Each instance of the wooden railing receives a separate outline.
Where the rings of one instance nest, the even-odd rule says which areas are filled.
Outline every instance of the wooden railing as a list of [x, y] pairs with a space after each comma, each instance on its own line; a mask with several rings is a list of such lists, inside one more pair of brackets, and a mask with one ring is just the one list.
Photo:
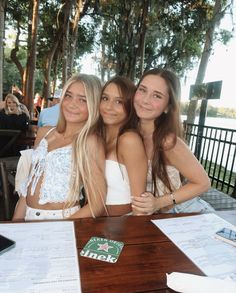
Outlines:
[[196, 124], [192, 124], [184, 122], [185, 135], [185, 139], [190, 148], [201, 163], [207, 172], [209, 177], [210, 177], [212, 186], [223, 192], [228, 194], [236, 198], [236, 130], [223, 128], [219, 128], [208, 126], [203, 126]]

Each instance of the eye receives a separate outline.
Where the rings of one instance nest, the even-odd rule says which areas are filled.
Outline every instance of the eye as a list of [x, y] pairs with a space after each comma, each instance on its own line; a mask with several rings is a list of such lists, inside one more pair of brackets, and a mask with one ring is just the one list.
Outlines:
[[140, 87], [139, 86], [138, 91], [142, 93], [146, 93], [146, 89], [142, 87]]
[[79, 102], [82, 103], [87, 103], [87, 100], [84, 98], [79, 98]]
[[65, 98], [67, 98], [68, 99], [73, 97], [68, 93], [65, 93], [64, 99]]
[[123, 106], [123, 100], [121, 99], [117, 99], [116, 102], [116, 104], [122, 104]]
[[107, 101], [108, 100], [107, 96], [102, 96], [101, 99], [101, 101]]
[[153, 94], [153, 98], [157, 99], [161, 99], [162, 98], [161, 95], [155, 94]]

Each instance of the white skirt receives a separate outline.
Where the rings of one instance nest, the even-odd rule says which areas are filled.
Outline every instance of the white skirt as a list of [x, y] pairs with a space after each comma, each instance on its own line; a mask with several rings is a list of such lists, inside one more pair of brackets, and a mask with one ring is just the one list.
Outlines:
[[69, 217], [79, 210], [80, 207], [79, 206], [75, 206], [71, 208], [58, 210], [53, 210], [35, 209], [28, 206], [27, 205], [26, 210], [25, 221], [38, 220], [60, 220], [65, 219]]

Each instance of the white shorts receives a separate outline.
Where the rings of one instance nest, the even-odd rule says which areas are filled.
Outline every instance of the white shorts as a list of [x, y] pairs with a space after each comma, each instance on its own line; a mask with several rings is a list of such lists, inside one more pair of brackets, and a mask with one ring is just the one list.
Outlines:
[[28, 206], [27, 205], [26, 210], [25, 221], [38, 220], [59, 220], [64, 219], [69, 217], [79, 210], [80, 207], [78, 206], [74, 206], [74, 207], [62, 210], [53, 210], [35, 209]]

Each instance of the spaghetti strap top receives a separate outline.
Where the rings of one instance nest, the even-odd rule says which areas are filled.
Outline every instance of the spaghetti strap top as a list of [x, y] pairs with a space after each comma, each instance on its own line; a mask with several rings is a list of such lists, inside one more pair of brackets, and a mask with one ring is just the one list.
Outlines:
[[60, 203], [65, 202], [68, 196], [71, 173], [71, 165], [72, 146], [70, 145], [58, 148], [48, 152], [48, 142], [46, 138], [51, 131], [56, 128], [51, 128], [46, 134], [40, 142], [38, 146], [32, 151], [31, 164], [31, 168], [30, 173], [26, 181], [22, 185], [20, 189], [21, 195], [27, 197], [28, 189], [31, 183], [30, 191], [30, 195], [34, 197], [35, 190], [40, 178], [43, 177], [40, 189], [39, 200], [39, 204], [54, 203]]

